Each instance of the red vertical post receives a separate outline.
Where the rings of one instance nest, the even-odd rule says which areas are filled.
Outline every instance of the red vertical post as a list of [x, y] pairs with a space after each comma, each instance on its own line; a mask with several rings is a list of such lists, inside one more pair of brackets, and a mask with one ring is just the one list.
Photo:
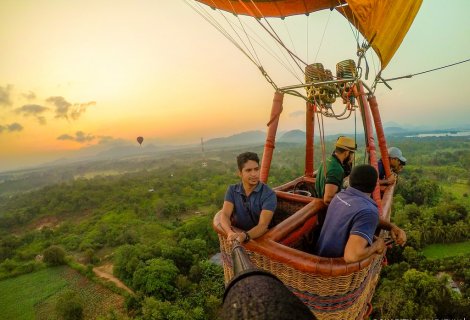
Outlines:
[[375, 96], [370, 96], [368, 99], [370, 106], [371, 112], [373, 117], [379, 145], [382, 157], [382, 161], [384, 166], [385, 172], [385, 176], [388, 178], [391, 174], [390, 165], [387, 147], [384, 131], [382, 124], [381, 117], [379, 112], [377, 100]]
[[314, 109], [314, 105], [307, 101], [306, 106], [306, 142], [305, 165], [305, 176], [309, 177], [313, 177], [314, 165]]
[[274, 95], [271, 112], [270, 120], [267, 125], [268, 125], [268, 129], [262, 160], [261, 166], [260, 179], [263, 183], [267, 183], [268, 180], [270, 167], [274, 148], [275, 148], [275, 139], [280, 115], [282, 111], [283, 107], [283, 100], [284, 94], [277, 91]]
[[[366, 137], [367, 146], [367, 151], [369, 155], [369, 160], [371, 165], [375, 167], [378, 172], [378, 161], [376, 151], [374, 138], [373, 134], [372, 119], [369, 105], [366, 96], [362, 82], [359, 81], [358, 85], [359, 93], [355, 89], [356, 98], [359, 98], [360, 104], [362, 110], [364, 121], [364, 126]], [[374, 190], [372, 195], [378, 206], [379, 210], [379, 214], [382, 215], [382, 209], [380, 193], [380, 187], [378, 181], [376, 187]]]

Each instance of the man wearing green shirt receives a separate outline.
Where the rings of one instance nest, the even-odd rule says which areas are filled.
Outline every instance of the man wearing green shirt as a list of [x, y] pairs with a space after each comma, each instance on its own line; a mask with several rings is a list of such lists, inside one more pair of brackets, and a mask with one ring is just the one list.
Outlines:
[[[357, 148], [355, 141], [349, 137], [339, 136], [335, 144], [335, 151], [326, 160], [325, 164], [321, 164], [316, 175], [315, 191], [318, 198], [323, 198], [323, 201], [328, 205], [336, 193], [340, 191], [344, 178], [349, 174], [353, 155]], [[345, 168], [349, 168], [349, 172], [345, 172]]]

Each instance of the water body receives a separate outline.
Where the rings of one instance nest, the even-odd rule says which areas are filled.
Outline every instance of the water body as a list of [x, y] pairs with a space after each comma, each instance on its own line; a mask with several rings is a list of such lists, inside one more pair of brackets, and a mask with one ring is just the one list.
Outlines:
[[453, 137], [470, 136], [470, 131], [462, 131], [458, 132], [454, 132], [436, 133], [423, 133], [415, 135], [410, 135], [405, 137], [416, 137], [420, 138], [429, 137], [443, 137], [447, 136], [449, 137]]

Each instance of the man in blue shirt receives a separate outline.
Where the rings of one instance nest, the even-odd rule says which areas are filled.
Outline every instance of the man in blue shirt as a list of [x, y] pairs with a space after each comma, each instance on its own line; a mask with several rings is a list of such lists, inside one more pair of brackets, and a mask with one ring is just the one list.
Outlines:
[[360, 261], [375, 253], [381, 254], [385, 247], [384, 239], [379, 238], [374, 241], [374, 234], [378, 226], [391, 232], [392, 237], [398, 244], [403, 245], [406, 241], [406, 234], [394, 224], [379, 218], [378, 206], [370, 196], [376, 186], [378, 175], [376, 169], [369, 165], [360, 165], [353, 168], [349, 179], [350, 187], [336, 195], [331, 202], [328, 208], [324, 224], [314, 251], [319, 256], [335, 258], [344, 256], [344, 260], [348, 263]]
[[[238, 240], [240, 242], [245, 242], [259, 237], [267, 231], [270, 225], [276, 207], [277, 201], [274, 191], [265, 184], [260, 182], [259, 159], [256, 153], [246, 152], [237, 156], [238, 174], [241, 179], [240, 183], [228, 187], [225, 197], [222, 209], [221, 224], [222, 229], [226, 232], [228, 241]], [[232, 229], [233, 225], [244, 232], [237, 232]]]
[[385, 176], [385, 171], [384, 164], [381, 158], [378, 163], [379, 175], [380, 185], [389, 185], [395, 183], [399, 172], [401, 172], [403, 168], [406, 164], [407, 160], [403, 155], [401, 150], [396, 147], [391, 147], [388, 149], [389, 161], [392, 174], [388, 177]]

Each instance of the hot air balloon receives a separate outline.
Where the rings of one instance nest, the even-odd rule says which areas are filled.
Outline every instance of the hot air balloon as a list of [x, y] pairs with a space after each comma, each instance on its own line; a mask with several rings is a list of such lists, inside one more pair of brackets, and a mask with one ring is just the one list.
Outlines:
[[[243, 245], [248, 252], [252, 262], [258, 267], [274, 274], [309, 307], [311, 312], [319, 319], [363, 319], [372, 311], [371, 301], [384, 259], [384, 254], [373, 255], [357, 263], [346, 263], [343, 258], [323, 258], [298, 249], [303, 235], [319, 227], [319, 222], [327, 210], [323, 200], [307, 192], [313, 189], [316, 179], [314, 164], [314, 129], [317, 122], [323, 159], [325, 159], [324, 118], [344, 120], [357, 112], [363, 121], [366, 161], [377, 168], [378, 160], [376, 142], [382, 156], [387, 177], [391, 175], [386, 142], [376, 98], [374, 94], [377, 85], [385, 82], [381, 75], [393, 57], [410, 27], [421, 5], [422, 0], [192, 0], [184, 1], [214, 26], [256, 65], [265, 79], [275, 90], [261, 166], [260, 180], [267, 184], [275, 142], [276, 135], [285, 93], [305, 100], [306, 120], [305, 174], [275, 188], [278, 206], [274, 215], [277, 224], [262, 236]], [[291, 16], [302, 15], [313, 16], [320, 10], [331, 10], [332, 14], [338, 13], [345, 18], [344, 22], [350, 25], [356, 43], [349, 54], [352, 58], [337, 62], [334, 73], [317, 61], [308, 61], [289, 46], [289, 39], [282, 39], [275, 25], [280, 25]], [[284, 56], [276, 61], [297, 78], [297, 83], [281, 87], [261, 61], [261, 55], [256, 49], [265, 49], [264, 39], [258, 39], [255, 32], [251, 32], [252, 24], [265, 33], [265, 39], [272, 39]], [[226, 285], [234, 276], [232, 268], [231, 247], [220, 224], [220, 212], [214, 216], [213, 227], [219, 237]], [[382, 218], [389, 220], [395, 184], [385, 186], [377, 186], [373, 194]], [[374, 51], [380, 65], [377, 69], [372, 84], [367, 85], [369, 70], [368, 53]], [[337, 102], [341, 105], [339, 113], [332, 105]], [[224, 20], [228, 22], [227, 27], [223, 26]], [[387, 236], [382, 232], [381, 237]]]
[[142, 136], [138, 136], [140, 137], [137, 137], [137, 141], [141, 146], [144, 139]]

